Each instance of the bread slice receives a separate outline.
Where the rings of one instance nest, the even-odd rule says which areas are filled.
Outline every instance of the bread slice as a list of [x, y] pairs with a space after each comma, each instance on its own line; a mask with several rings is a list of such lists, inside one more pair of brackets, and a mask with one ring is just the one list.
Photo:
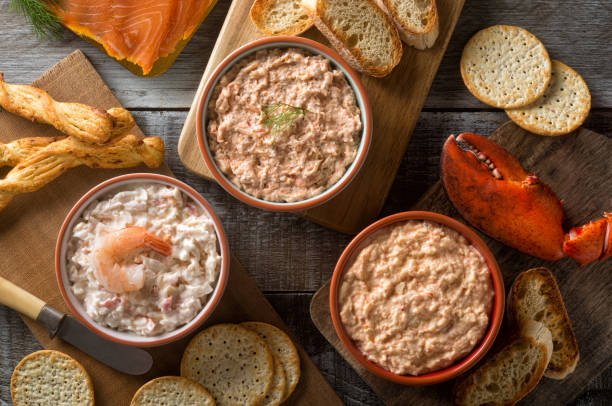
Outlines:
[[439, 34], [439, 28], [438, 15], [435, 0], [376, 0], [381, 9], [387, 13], [394, 22], [399, 32], [401, 39], [407, 44], [421, 50], [431, 48], [434, 44]]
[[550, 331], [541, 323], [529, 321], [524, 325], [520, 335], [483, 363], [467, 376], [457, 382], [455, 389], [455, 404], [462, 406], [475, 406], [479, 405], [496, 406], [513, 405], [533, 390], [542, 377], [553, 351], [552, 337]]
[[315, 25], [327, 38], [347, 62], [357, 70], [376, 77], [383, 77], [389, 74], [399, 62], [403, 52], [400, 38], [395, 26], [389, 17], [375, 4], [374, 0], [302, 0], [302, 5], [312, 19]]
[[297, 35], [305, 31], [312, 26], [313, 22], [303, 9], [300, 0], [255, 0], [250, 10], [250, 17], [255, 26], [264, 34], [272, 36], [277, 35]]
[[532, 320], [543, 323], [551, 331], [553, 342], [553, 355], [544, 376], [555, 379], [563, 379], [575, 369], [579, 359], [579, 349], [561, 294], [552, 273], [547, 269], [542, 267], [528, 270], [518, 275], [510, 289], [508, 297], [508, 316], [510, 320], [521, 326]]

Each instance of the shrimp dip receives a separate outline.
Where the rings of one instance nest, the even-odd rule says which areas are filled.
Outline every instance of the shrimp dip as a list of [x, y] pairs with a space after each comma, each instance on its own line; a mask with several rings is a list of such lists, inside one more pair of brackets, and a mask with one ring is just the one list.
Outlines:
[[219, 81], [213, 90], [208, 109], [207, 138], [212, 156], [218, 168], [235, 186], [254, 197], [271, 202], [294, 202], [308, 199], [324, 192], [340, 180], [356, 157], [361, 139], [362, 126], [360, 109], [357, 105], [355, 93], [340, 70], [335, 68], [328, 59], [297, 48], [279, 49], [262, 49], [235, 64]]
[[489, 268], [478, 250], [464, 237], [453, 229], [434, 222], [410, 220], [385, 227], [372, 234], [358, 247], [342, 276], [339, 292], [339, 308], [341, 321], [352, 340], [366, 358], [392, 373], [418, 375], [445, 368], [469, 354], [482, 339], [488, 326], [494, 293]]
[[213, 221], [207, 213], [187, 195], [175, 187], [156, 183], [135, 183], [113, 191], [90, 204], [74, 225], [67, 244], [66, 268], [71, 290], [89, 317], [103, 326], [143, 336], [153, 336], [173, 331], [192, 320], [204, 307], [219, 278], [221, 263], [218, 240]]

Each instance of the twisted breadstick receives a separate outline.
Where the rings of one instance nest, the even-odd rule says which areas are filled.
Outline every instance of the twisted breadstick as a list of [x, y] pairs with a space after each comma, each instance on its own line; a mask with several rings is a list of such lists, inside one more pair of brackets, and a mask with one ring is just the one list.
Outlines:
[[7, 206], [15, 195], [36, 191], [56, 178], [70, 168], [82, 165], [97, 168], [122, 168], [131, 167], [143, 163], [150, 167], [158, 167], [163, 163], [164, 149], [163, 141], [156, 137], [149, 137], [142, 140], [135, 136], [130, 134], [104, 145], [92, 145], [75, 138], [70, 137], [51, 143], [20, 163], [9, 172], [4, 179], [0, 179], [0, 210]]
[[49, 124], [67, 135], [75, 137], [87, 142], [99, 144], [109, 141], [112, 137], [124, 134], [134, 126], [134, 121], [130, 113], [122, 108], [112, 108], [106, 111], [78, 103], [64, 103], [53, 100], [47, 92], [31, 86], [7, 84], [0, 72], [0, 106], [7, 111], [33, 121]]
[[29, 137], [27, 138], [22, 138], [6, 144], [0, 143], [0, 167], [7, 166], [15, 166], [50, 144], [58, 140], [58, 138], [52, 137]]

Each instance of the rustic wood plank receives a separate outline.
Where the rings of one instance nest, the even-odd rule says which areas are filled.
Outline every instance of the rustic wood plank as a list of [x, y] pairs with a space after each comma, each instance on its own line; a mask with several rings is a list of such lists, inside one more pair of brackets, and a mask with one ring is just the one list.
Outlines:
[[[609, 29], [609, 23], [612, 19], [612, 7], [608, 0], [563, 0], [559, 1], [539, 0], [501, 0], [493, 2], [486, 0], [468, 0], [462, 14], [429, 96], [425, 103], [425, 108], [480, 108], [485, 107], [466, 91], [461, 81], [458, 68], [459, 55], [468, 38], [477, 30], [496, 23], [515, 24], [529, 29], [543, 41], [552, 57], [567, 63], [583, 75], [591, 90], [593, 97], [593, 106], [597, 108], [612, 108], [612, 76], [608, 74], [612, 61], [612, 53], [609, 48], [612, 41], [612, 33]], [[82, 48], [122, 103], [129, 108], [189, 108], [218, 33], [230, 4], [230, 0], [220, 0], [169, 71], [157, 78], [138, 78], [111, 60], [104, 54], [85, 41], [68, 32], [65, 41], [37, 40], [30, 32], [23, 19], [8, 12], [9, 0], [0, 0], [0, 19], [2, 27], [2, 40], [0, 44], [0, 71], [5, 71], [7, 80], [28, 83], [72, 50]]]

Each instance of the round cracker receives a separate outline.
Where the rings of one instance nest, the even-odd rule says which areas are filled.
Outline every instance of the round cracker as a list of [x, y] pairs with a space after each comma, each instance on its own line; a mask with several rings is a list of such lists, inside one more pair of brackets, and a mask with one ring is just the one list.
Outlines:
[[274, 360], [271, 352], [264, 340], [255, 333], [249, 330], [234, 324], [218, 324], [205, 329], [194, 337], [186, 347], [181, 362], [181, 376], [194, 380], [203, 386], [211, 393], [217, 404], [221, 406], [238, 404], [245, 405], [258, 405], [263, 401], [271, 386], [274, 373]]
[[525, 106], [536, 101], [545, 91], [551, 78], [551, 62], [548, 54], [544, 46], [533, 34], [519, 27], [502, 25], [496, 25], [484, 29], [476, 33], [464, 47], [460, 63], [461, 74], [464, 82], [469, 91], [478, 99], [492, 106], [500, 108], [513, 108]]
[[282, 363], [286, 376], [287, 383], [285, 396], [281, 401], [285, 401], [295, 389], [300, 378], [301, 373], [300, 366], [300, 359], [297, 350], [288, 335], [281, 330], [274, 326], [263, 322], [245, 322], [240, 325], [250, 330], [254, 331], [262, 337], [273, 352]]
[[286, 389], [286, 375], [283, 367], [281, 362], [276, 355], [272, 353], [274, 360], [274, 375], [273, 379], [272, 384], [269, 390], [260, 406], [276, 406], [280, 405], [283, 401], [285, 397]]
[[171, 406], [215, 406], [215, 401], [211, 394], [203, 387], [199, 384], [187, 378], [174, 376], [165, 376], [151, 380], [140, 387], [133, 397], [130, 406], [156, 406], [160, 405]]
[[540, 98], [530, 105], [515, 109], [505, 110], [508, 117], [522, 128], [533, 133], [548, 136], [555, 136], [567, 134], [575, 130], [587, 119], [591, 106], [591, 98], [589, 90], [583, 78], [573, 69], [559, 61], [552, 60], [552, 78], [546, 91]]
[[24, 406], [45, 404], [57, 406], [72, 406], [77, 405], [94, 406], [94, 394], [92, 382], [88, 374], [81, 364], [67, 355], [57, 351], [49, 350], [42, 350], [30, 354], [21, 360], [15, 368], [11, 377], [10, 386], [11, 396], [14, 406]]

